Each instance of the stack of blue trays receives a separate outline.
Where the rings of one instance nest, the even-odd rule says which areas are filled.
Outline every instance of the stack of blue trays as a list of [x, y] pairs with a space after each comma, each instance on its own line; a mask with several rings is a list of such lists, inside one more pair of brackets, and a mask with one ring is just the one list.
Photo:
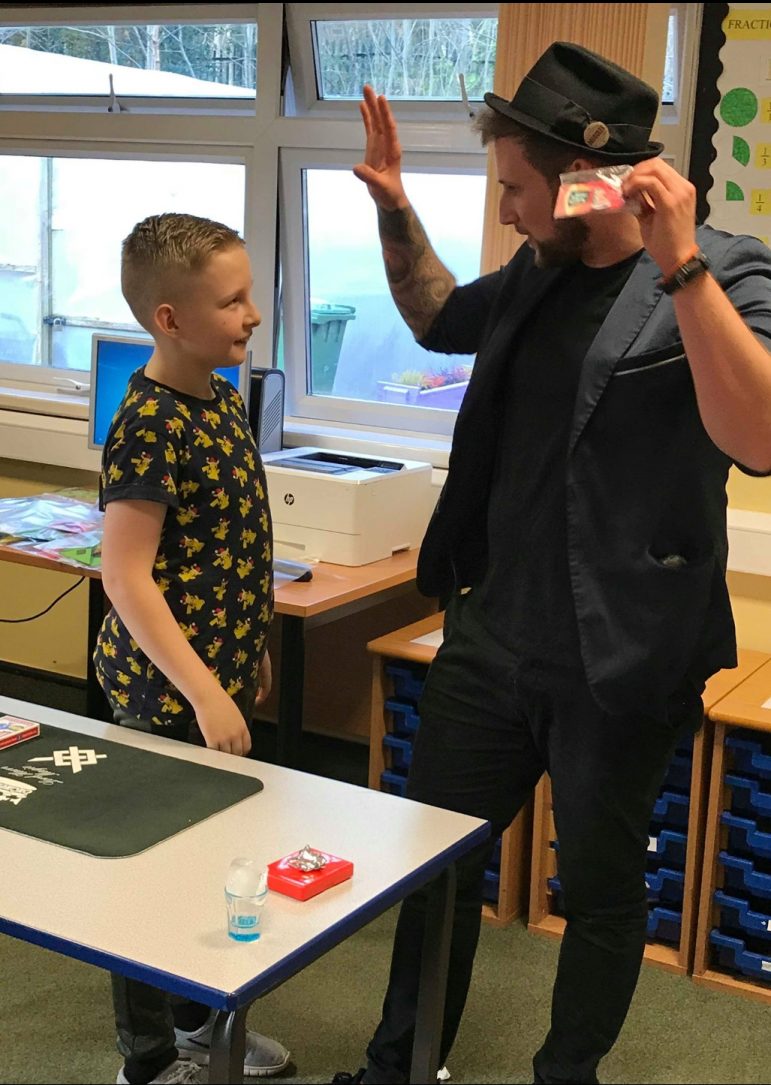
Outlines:
[[[393, 681], [394, 695], [385, 702], [385, 708], [390, 714], [393, 729], [383, 738], [386, 768], [380, 779], [380, 786], [382, 791], [404, 797], [406, 793], [407, 778], [411, 762], [414, 738], [419, 725], [418, 702], [423, 689], [428, 666], [395, 660], [386, 664], [385, 672]], [[494, 904], [498, 903], [500, 884], [501, 838], [499, 838], [484, 878], [484, 899]]]
[[[650, 941], [679, 945], [681, 938], [690, 793], [693, 764], [693, 736], [689, 736], [676, 750], [654, 807], [651, 821], [647, 862], [646, 883], [649, 906], [647, 936]], [[552, 894], [552, 905], [556, 914], [564, 915], [559, 876], [547, 879], [548, 888]], [[551, 844], [558, 852], [559, 846], [556, 840]]]
[[716, 965], [729, 971], [765, 984], [771, 983], [771, 736], [751, 730], [735, 729], [728, 733], [725, 744], [729, 766], [724, 778], [730, 806], [720, 815], [725, 835], [725, 848], [719, 854], [723, 885], [713, 895], [718, 924], [709, 934]]

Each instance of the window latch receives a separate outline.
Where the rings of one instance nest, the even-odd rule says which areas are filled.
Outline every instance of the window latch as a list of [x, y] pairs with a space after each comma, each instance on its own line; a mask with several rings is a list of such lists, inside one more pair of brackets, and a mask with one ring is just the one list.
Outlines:
[[113, 73], [108, 73], [109, 87], [109, 103], [107, 108], [107, 112], [114, 113], [129, 112], [128, 108], [123, 105], [118, 98], [114, 88], [113, 77]]

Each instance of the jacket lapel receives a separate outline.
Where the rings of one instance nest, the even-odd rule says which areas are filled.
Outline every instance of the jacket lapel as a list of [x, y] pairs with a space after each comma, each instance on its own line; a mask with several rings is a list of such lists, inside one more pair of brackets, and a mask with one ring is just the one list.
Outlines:
[[598, 332], [583, 361], [576, 400], [568, 451], [570, 455], [600, 398], [617, 363], [626, 354], [653, 312], [661, 296], [661, 288], [657, 285], [662, 272], [646, 251], [641, 257]]

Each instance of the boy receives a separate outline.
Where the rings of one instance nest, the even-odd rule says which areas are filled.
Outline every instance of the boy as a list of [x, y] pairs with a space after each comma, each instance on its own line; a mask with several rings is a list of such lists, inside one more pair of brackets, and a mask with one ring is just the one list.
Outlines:
[[[190, 215], [169, 213], [146, 218], [124, 239], [121, 289], [136, 319], [152, 336], [156, 347], [146, 366], [132, 375], [105, 442], [99, 498], [104, 509], [103, 584], [112, 606], [103, 623], [94, 657], [97, 674], [117, 723], [245, 757], [251, 748], [248, 724], [255, 704], [266, 700], [272, 682], [266, 643], [272, 612], [272, 536], [263, 470], [240, 396], [228, 381], [213, 372], [216, 366], [243, 364], [251, 332], [261, 321], [251, 297], [252, 280], [248, 256], [240, 235], [224, 225]], [[196, 1063], [206, 1064], [215, 1013], [192, 1001], [173, 1006], [167, 993], [115, 974], [112, 979], [119, 1049], [126, 1061], [116, 1081], [136, 1085], [202, 1080]], [[284, 1070], [290, 1055], [279, 1043], [247, 1031], [245, 1074], [264, 1077]]]

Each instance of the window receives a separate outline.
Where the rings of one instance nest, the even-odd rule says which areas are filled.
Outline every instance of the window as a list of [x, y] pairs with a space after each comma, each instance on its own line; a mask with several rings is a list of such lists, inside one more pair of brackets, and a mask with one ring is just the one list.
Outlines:
[[671, 10], [669, 14], [667, 39], [664, 70], [664, 75], [661, 100], [663, 105], [673, 106], [678, 99], [679, 79], [679, 21], [677, 10]]
[[665, 144], [664, 158], [683, 174], [687, 176], [690, 151], [693, 106], [698, 60], [698, 45], [701, 22], [702, 4], [670, 4], [661, 105], [658, 122], [652, 136]]
[[311, 23], [319, 99], [358, 99], [363, 83], [370, 83], [391, 99], [457, 100], [459, 92], [459, 78], [463, 75], [468, 98], [478, 100], [492, 86], [495, 58], [497, 23], [495, 18], [400, 19], [316, 20]]
[[47, 158], [5, 156], [0, 171], [0, 193], [5, 207], [14, 207], [14, 214], [0, 218], [0, 359], [10, 363], [78, 370], [89, 369], [91, 337], [95, 330], [140, 330], [120, 292], [120, 245], [135, 223], [148, 215], [174, 208], [220, 220], [243, 234], [244, 166], [228, 163], [180, 162], [86, 158]]
[[399, 115], [412, 118], [468, 118], [463, 99], [478, 100], [492, 88], [496, 53], [497, 5], [443, 4], [429, 7], [404, 4], [367, 4], [351, 5], [289, 4], [288, 9], [288, 34], [291, 68], [287, 94], [287, 114], [300, 116], [313, 112], [330, 116], [351, 115], [347, 102], [358, 101], [363, 83], [369, 83], [388, 96]]
[[[108, 50], [113, 28], [116, 47], [146, 45], [154, 38], [148, 28], [159, 27], [160, 69], [124, 68], [141, 79], [183, 79], [207, 84], [201, 92], [214, 95], [214, 79], [244, 80], [251, 96], [210, 115], [212, 99], [119, 97], [112, 112], [104, 94], [91, 100], [83, 83], [74, 95], [0, 96], [0, 193], [5, 208], [14, 208], [0, 220], [0, 384], [27, 410], [81, 417], [84, 374], [89, 368], [93, 332], [136, 334], [138, 328], [120, 293], [120, 244], [135, 223], [150, 214], [173, 210], [215, 218], [238, 230], [247, 243], [254, 272], [254, 292], [265, 321], [252, 338], [255, 365], [270, 364], [275, 271], [277, 156], [265, 134], [279, 114], [282, 25], [282, 5], [212, 4], [8, 8], [0, 10], [0, 34], [7, 43], [22, 26], [30, 45], [0, 45], [24, 53], [28, 64], [79, 66], [108, 63], [83, 56], [85, 41]], [[205, 50], [212, 62], [229, 54], [226, 31], [243, 44], [251, 41], [259, 51], [249, 77], [234, 69], [219, 75], [203, 65]], [[50, 392], [74, 391], [81, 400], [64, 403]], [[51, 80], [43, 85], [46, 91], [64, 90]], [[9, 71], [0, 61], [0, 86]], [[188, 56], [182, 71], [180, 42]], [[200, 45], [197, 58], [189, 36]], [[229, 95], [231, 82], [218, 84]]]
[[190, 109], [202, 111], [254, 106], [257, 83], [257, 26], [254, 5], [221, 5], [219, 15], [212, 17], [212, 8], [195, 5], [157, 5], [145, 22], [138, 5], [130, 13], [117, 7], [98, 7], [102, 21], [80, 8], [55, 11], [15, 9], [20, 16], [15, 22], [7, 11], [0, 27], [0, 88], [3, 109], [34, 108], [106, 109], [112, 112], [162, 108], [162, 103], [186, 101]]
[[[300, 152], [286, 152], [282, 158], [282, 191], [286, 208], [284, 266], [286, 333], [280, 344], [288, 379], [290, 397], [301, 415], [346, 421], [380, 420], [390, 426], [449, 432], [469, 379], [474, 357], [432, 354], [417, 345], [393, 303], [383, 267], [375, 207], [364, 185], [344, 166], [322, 165], [318, 153], [312, 166], [306, 165]], [[441, 258], [462, 283], [478, 277], [486, 184], [482, 156], [438, 165], [436, 157], [421, 156], [425, 167], [405, 166], [405, 186], [416, 211]], [[291, 210], [299, 203], [303, 211], [298, 216]], [[292, 222], [304, 224], [304, 229], [292, 228]]]

